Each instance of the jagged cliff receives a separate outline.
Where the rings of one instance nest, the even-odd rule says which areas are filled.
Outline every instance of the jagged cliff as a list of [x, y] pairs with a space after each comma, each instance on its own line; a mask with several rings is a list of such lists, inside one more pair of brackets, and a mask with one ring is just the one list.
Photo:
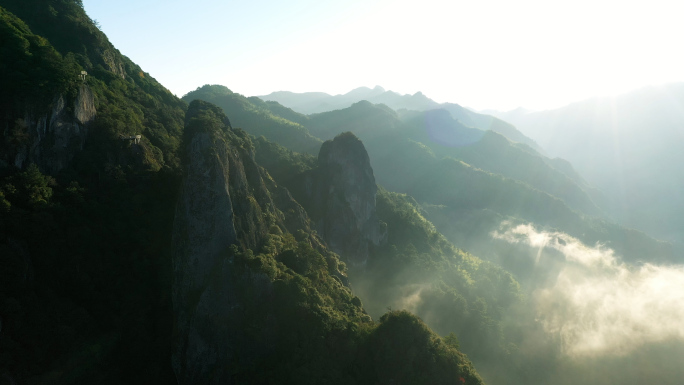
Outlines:
[[[309, 222], [304, 211], [290, 196], [286, 189], [276, 185], [264, 170], [255, 163], [252, 143], [243, 131], [230, 129], [227, 119], [217, 107], [201, 101], [194, 101], [190, 106], [186, 116], [185, 169], [176, 212], [173, 237], [175, 253], [173, 262], [174, 274], [173, 298], [176, 320], [177, 339], [173, 365], [180, 384], [229, 382], [236, 369], [229, 363], [259, 361], [271, 349], [242, 335], [245, 308], [249, 306], [239, 293], [250, 292], [249, 300], [258, 303], [272, 300], [274, 288], [270, 277], [263, 272], [235, 267], [235, 250], [263, 250], [273, 235], [298, 232], [310, 233]], [[256, 340], [272, 338], [276, 328], [263, 328]], [[303, 239], [317, 247], [321, 244], [313, 237]], [[231, 252], [230, 245], [237, 245]]]
[[[261, 207], [272, 207], [272, 202], [245, 143], [231, 131], [221, 114], [205, 103], [194, 102], [186, 115], [186, 155], [185, 170], [174, 223], [174, 279], [173, 297], [178, 337], [173, 362], [174, 369], [180, 384], [199, 383], [213, 377], [213, 383], [227, 382], [227, 373], [213, 373], [213, 368], [233, 359], [234, 348], [228, 341], [232, 340], [229, 320], [234, 318], [241, 305], [234, 296], [236, 282], [230, 279], [231, 261], [228, 257], [229, 245], [238, 244], [250, 249], [256, 249], [263, 243], [268, 229], [262, 217], [274, 212], [262, 211]], [[257, 292], [268, 293], [273, 289], [267, 277], [257, 275], [245, 278]], [[229, 321], [222, 327], [207, 328], [215, 318]], [[217, 339], [225, 341], [220, 344], [214, 343]]]
[[380, 222], [376, 214], [376, 200], [377, 188], [367, 152], [362, 142], [351, 133], [344, 133], [331, 140], [327, 141], [322, 145], [318, 158], [318, 168], [304, 174], [302, 183], [305, 187], [304, 196], [301, 200], [306, 206], [316, 224], [315, 228], [331, 249], [353, 264], [362, 265], [366, 263], [371, 245], [378, 246], [387, 241], [386, 224]]
[[77, 152], [83, 150], [89, 125], [97, 115], [93, 93], [87, 85], [82, 83], [73, 102], [68, 103], [64, 95], [57, 95], [46, 111], [38, 112], [34, 108], [26, 107], [23, 113], [23, 118], [16, 119], [11, 126], [8, 122], [4, 128], [4, 136], [8, 142], [15, 144], [4, 155], [2, 160], [21, 169], [28, 163], [36, 163], [44, 170], [53, 174], [68, 166]]
[[[173, 299], [175, 321], [173, 367], [178, 384], [282, 383], [393, 384], [400, 378], [410, 378], [410, 384], [424, 377], [431, 383], [482, 383], [464, 356], [445, 344], [418, 319], [407, 312], [392, 312], [381, 318], [379, 325], [372, 322], [346, 284], [344, 265], [319, 242], [302, 207], [255, 162], [252, 142], [242, 130], [229, 128], [227, 119], [217, 106], [197, 100], [191, 103], [186, 118], [184, 173], [174, 222]], [[327, 143], [321, 152], [319, 172], [328, 179], [314, 181], [325, 217], [320, 218], [334, 243], [344, 238], [355, 245], [353, 251], [368, 250], [368, 242], [381, 242], [384, 237], [376, 217], [374, 201], [376, 189], [363, 145], [350, 134]], [[425, 353], [403, 355], [405, 343]], [[342, 215], [344, 227], [339, 229], [332, 224], [334, 214]]]
[[[474, 371], [462, 356], [408, 312], [395, 312], [373, 323], [349, 288], [343, 263], [318, 239], [303, 208], [257, 164], [251, 139], [240, 129], [233, 130], [218, 108], [198, 102], [188, 107], [116, 50], [83, 11], [81, 1], [0, 0], [0, 85], [0, 267], [0, 275], [0, 323], [0, 379], [14, 383], [268, 383], [391, 384], [401, 378], [428, 379], [430, 383], [479, 382]], [[342, 198], [323, 207], [328, 217], [320, 222], [331, 224], [337, 212], [345, 216], [346, 230], [359, 228], [363, 238], [355, 252], [371, 243], [373, 207], [369, 200], [376, 193], [362, 162], [359, 180], [340, 170], [355, 160], [331, 149], [321, 170], [332, 179], [320, 188], [337, 190]], [[418, 348], [419, 355], [402, 347], [403, 340]], [[134, 135], [142, 135], [141, 142], [121, 141]], [[357, 183], [365, 187], [356, 192], [352, 187]], [[334, 225], [331, 240], [340, 234]], [[79, 75], [84, 69], [89, 73], [85, 80]]]
[[[1, 0], [0, 5], [0, 51], [3, 59], [0, 68], [0, 167], [9, 166], [24, 169], [28, 164], [37, 163], [42, 171], [53, 175], [73, 165], [73, 159], [82, 159], [80, 167], [86, 168], [88, 173], [102, 174], [96, 168], [101, 166], [139, 171], [177, 170], [179, 163], [177, 153], [182, 132], [184, 111], [187, 106], [117, 50], [87, 16], [79, 1], [19, 1]], [[134, 147], [119, 138], [142, 135]], [[81, 157], [76, 157], [76, 153], [88, 153]]]

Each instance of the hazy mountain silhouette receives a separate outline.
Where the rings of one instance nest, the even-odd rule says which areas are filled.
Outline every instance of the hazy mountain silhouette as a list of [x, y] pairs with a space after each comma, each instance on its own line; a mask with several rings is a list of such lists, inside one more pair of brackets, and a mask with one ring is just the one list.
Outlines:
[[535, 140], [552, 155], [568, 159], [588, 181], [606, 193], [611, 203], [610, 213], [617, 219], [629, 226], [641, 229], [657, 236], [680, 241], [684, 240], [681, 230], [684, 225], [684, 174], [680, 166], [684, 161], [684, 153], [681, 149], [684, 137], [684, 82], [660, 86], [652, 86], [614, 97], [595, 98], [575, 103], [554, 110], [526, 113], [519, 111], [497, 113], [499, 117], [510, 121]]
[[[84, 11], [82, 0], [0, 0], [0, 258], [0, 384], [131, 384], [280, 383], [315, 384], [484, 384], [478, 373], [490, 384], [680, 384], [682, 376], [684, 268], [653, 263], [671, 260], [671, 245], [605, 220], [595, 192], [564, 159], [550, 159], [517, 139], [515, 128], [495, 117], [473, 113], [456, 104], [437, 105], [423, 94], [401, 95], [380, 88], [360, 88], [319, 105], [333, 105], [346, 97], [353, 105], [306, 116], [274, 101], [247, 98], [221, 86], [203, 86], [179, 99], [117, 50]], [[652, 139], [639, 128], [643, 145], [666, 138], [672, 145], [641, 151], [652, 155], [633, 173], [661, 167], [670, 173], [655, 182], [670, 188], [678, 187], [677, 122], [674, 117], [679, 102], [642, 111], [659, 113], [662, 120]], [[660, 160], [654, 150], [672, 151]]]
[[491, 130], [502, 134], [513, 141], [523, 143], [541, 152], [541, 148], [532, 140], [524, 135], [512, 125], [496, 117], [475, 112], [454, 103], [438, 103], [420, 92], [411, 95], [407, 94], [400, 94], [377, 86], [372, 89], [367, 87], [359, 87], [345, 94], [331, 95], [320, 92], [297, 93], [285, 91], [280, 91], [258, 97], [266, 101], [275, 101], [296, 111], [305, 114], [325, 112], [346, 108], [359, 101], [366, 100], [375, 104], [384, 104], [395, 110], [404, 110], [425, 111], [435, 109], [443, 109], [449, 112], [453, 118], [459, 120], [463, 125], [484, 130]]

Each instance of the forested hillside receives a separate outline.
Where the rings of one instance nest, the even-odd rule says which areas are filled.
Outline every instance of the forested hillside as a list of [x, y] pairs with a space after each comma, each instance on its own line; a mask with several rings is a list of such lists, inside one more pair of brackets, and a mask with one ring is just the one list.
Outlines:
[[546, 158], [527, 146], [513, 143], [497, 133], [465, 127], [445, 113], [438, 110], [404, 116], [403, 120], [393, 111], [385, 106], [360, 102], [346, 109], [311, 115], [308, 126], [313, 134], [326, 138], [349, 129], [359, 136], [366, 145], [379, 183], [391, 190], [410, 194], [422, 204], [441, 206], [439, 210], [428, 210], [429, 217], [447, 237], [461, 247], [487, 258], [498, 259], [498, 254], [491, 251], [491, 232], [497, 229], [502, 220], [513, 219], [559, 229], [581, 239], [588, 244], [605, 243], [626, 258], [634, 261], [643, 260], [645, 254], [653, 261], [670, 261], [673, 257], [671, 245], [657, 241], [640, 232], [620, 227], [602, 218], [602, 211], [594, 201], [602, 201], [601, 194], [590, 186], [561, 160], [553, 160]]
[[313, 136], [302, 126], [302, 122], [306, 121], [306, 117], [296, 113], [277, 104], [264, 102], [257, 97], [247, 98], [239, 94], [234, 93], [224, 86], [212, 85], [206, 85], [182, 97], [187, 102], [198, 99], [213, 103], [222, 108], [231, 120], [231, 124], [237, 127], [244, 128], [251, 134], [257, 136], [263, 136], [272, 141], [276, 141], [298, 152], [317, 153], [321, 140]]
[[[656, 263], [673, 261], [672, 245], [652, 239], [645, 234], [572, 209], [568, 203], [575, 193], [574, 206], [586, 201], [585, 210], [598, 210], [589, 196], [598, 194], [563, 160], [545, 158], [528, 147], [512, 143], [496, 133], [479, 131], [464, 127], [439, 113], [416, 113], [399, 115], [387, 107], [362, 102], [347, 109], [312, 115], [306, 120], [300, 118], [314, 135], [330, 138], [349, 129], [364, 140], [377, 181], [394, 189], [410, 193], [414, 197], [380, 190], [377, 197], [377, 216], [387, 227], [387, 242], [376, 247], [364, 268], [350, 267], [350, 282], [372, 315], [380, 314], [389, 307], [411, 309], [441, 333], [451, 335], [470, 356], [486, 380], [496, 383], [568, 383], [596, 380], [595, 371], [605, 368], [604, 381], [611, 383], [638, 383], [637, 377], [619, 369], [621, 364], [643, 369], [641, 353], [629, 353], [617, 363], [609, 358], [568, 360], [563, 346], [537, 317], [556, 317], [554, 322], [563, 322], [562, 307], [540, 307], [538, 293], [561, 289], [552, 285], [575, 269], [576, 258], [589, 258], [583, 254], [604, 256], [612, 271], [625, 272], [642, 262]], [[321, 166], [314, 157], [298, 153], [262, 139], [256, 141], [259, 161], [309, 210], [316, 210], [307, 197], [308, 185], [301, 176]], [[671, 381], [671, 374], [678, 371], [673, 361], [662, 357], [679, 349], [677, 344], [671, 347], [653, 346], [655, 358], [646, 361], [663, 365], [661, 380]], [[457, 158], [462, 158], [500, 173], [474, 167]], [[502, 267], [484, 262], [471, 254], [485, 257]], [[541, 189], [556, 189], [564, 200]], [[472, 254], [448, 246], [450, 241]], [[541, 234], [530, 233], [532, 223]]]
[[[0, 1], [0, 48], [5, 59], [0, 64], [3, 103], [0, 176], [0, 378], [7, 383], [203, 383], [210, 381], [262, 383], [396, 383], [399, 378], [413, 384], [427, 379], [432, 383], [481, 383], [481, 379], [453, 341], [445, 341], [407, 311], [392, 311], [372, 321], [348, 286], [345, 265], [309, 228], [309, 219], [299, 204], [254, 161], [255, 147], [247, 133], [233, 126], [217, 107], [197, 101], [189, 107], [116, 50], [83, 11], [80, 1], [42, 1]], [[230, 196], [224, 212], [213, 211], [227, 227], [217, 227], [216, 237], [196, 226], [212, 219], [184, 214], [184, 203], [221, 205], [221, 196], [204, 201], [182, 200], [190, 194], [216, 193], [211, 184], [195, 184], [193, 162], [230, 165], [230, 181], [224, 180], [224, 193]], [[259, 129], [265, 123], [295, 128], [280, 137], [303, 131], [300, 126], [265, 112], [261, 120], [240, 122], [240, 111], [233, 120]], [[216, 351], [232, 353], [215, 356], [209, 367], [200, 352], [190, 349], [198, 334], [208, 339]], [[217, 301], [224, 317], [222, 326], [206, 327], [205, 301]], [[184, 265], [184, 255], [194, 258], [191, 250], [210, 250], [200, 259], [205, 267], [200, 276], [192, 263]], [[265, 111], [261, 101], [245, 105], [253, 112]], [[230, 303], [243, 305], [241, 312], [231, 313]], [[316, 148], [322, 141], [305, 135]], [[230, 285], [229, 293], [221, 291], [221, 285]], [[184, 285], [198, 278], [199, 286]], [[234, 268], [221, 268], [227, 260]], [[192, 338], [179, 338], [189, 331]]]
[[[680, 283], [684, 275], [669, 244], [611, 222], [606, 215], [607, 201], [567, 161], [545, 157], [508, 123], [452, 104], [437, 105], [422, 94], [402, 95], [360, 88], [336, 101], [353, 101], [343, 108], [305, 115], [276, 102], [240, 95], [223, 86], [205, 85], [179, 99], [114, 47], [77, 0], [0, 0], [0, 315], [0, 384], [153, 383], [186, 384], [559, 384], [678, 384], [682, 376]], [[354, 100], [365, 96], [388, 104]], [[326, 95], [312, 94], [307, 103]]]

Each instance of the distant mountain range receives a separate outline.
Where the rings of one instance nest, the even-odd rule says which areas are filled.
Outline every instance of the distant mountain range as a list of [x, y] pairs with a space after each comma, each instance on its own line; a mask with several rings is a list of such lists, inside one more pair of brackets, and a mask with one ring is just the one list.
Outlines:
[[684, 174], [681, 166], [684, 162], [684, 152], [681, 147], [684, 142], [684, 82], [655, 87], [648, 87], [615, 97], [595, 98], [571, 104], [565, 107], [547, 111], [535, 112], [516, 110], [504, 113], [489, 111], [514, 124], [538, 143], [550, 154], [569, 160], [589, 182], [607, 194], [611, 203], [610, 211], [614, 217], [626, 225], [646, 231], [656, 236], [677, 241], [684, 241], [681, 230], [684, 226]]
[[[682, 334], [675, 326], [681, 318], [681, 268], [654, 264], [677, 262], [672, 245], [606, 219], [606, 199], [566, 161], [541, 154], [536, 144], [504, 120], [468, 110], [456, 104], [438, 104], [421, 94], [401, 95], [379, 88], [359, 88], [345, 95], [306, 94], [309, 103], [326, 104], [333, 110], [303, 115], [277, 102], [242, 96], [221, 85], [203, 85], [179, 99], [113, 46], [77, 0], [0, 0], [0, 263], [0, 384], [322, 384], [370, 384], [550, 385], [655, 383], [678, 385], [684, 375]], [[681, 210], [678, 143], [680, 97], [672, 97], [659, 108], [643, 97], [622, 107], [658, 117], [643, 119], [620, 150], [605, 156], [633, 157], [628, 168], [616, 170], [668, 190], [673, 217]], [[611, 340], [614, 350], [574, 358], [567, 346]], [[577, 129], [569, 138], [590, 149], [591, 132]], [[632, 128], [621, 119], [611, 132]], [[607, 290], [593, 290], [605, 280]], [[643, 287], [652, 294], [636, 296]]]
[[[491, 233], [507, 218], [560, 229], [581, 239], [588, 244], [600, 242], [614, 249], [628, 260], [639, 260], [648, 251], [651, 260], [668, 260], [671, 253], [669, 246], [649, 240], [645, 234], [625, 229], [600, 219], [604, 215], [605, 197], [582, 178], [566, 160], [548, 158], [526, 145], [510, 141], [501, 134], [466, 126], [443, 109], [424, 111], [393, 110], [386, 105], [360, 101], [347, 108], [310, 115], [300, 114], [274, 101], [265, 102], [256, 97], [247, 98], [219, 85], [206, 85], [182, 97], [188, 102], [197, 99], [209, 101], [224, 109], [236, 126], [243, 127], [240, 122], [251, 122], [244, 126], [247, 132], [283, 144], [296, 151], [312, 137], [329, 140], [346, 131], [351, 131], [362, 140], [367, 148], [376, 179], [384, 187], [392, 191], [409, 194], [422, 203], [441, 206], [438, 210], [431, 210], [428, 219], [440, 224], [437, 229], [463, 248], [481, 256], [496, 259], [499, 251], [491, 249]], [[280, 141], [287, 126], [279, 122], [284, 119], [298, 123], [303, 129], [289, 131], [287, 143]]]
[[274, 101], [303, 114], [312, 114], [342, 109], [360, 101], [365, 100], [375, 104], [383, 104], [397, 111], [403, 110], [414, 111], [424, 111], [438, 109], [443, 109], [449, 112], [451, 116], [465, 126], [498, 132], [513, 141], [526, 144], [536, 150], [542, 152], [541, 147], [531, 139], [524, 135], [509, 123], [496, 117], [475, 112], [454, 103], [439, 103], [425, 96], [421, 91], [412, 95], [399, 93], [377, 86], [372, 89], [367, 87], [359, 87], [345, 94], [331, 95], [321, 92], [296, 93], [287, 91], [280, 91], [258, 97], [265, 101]]

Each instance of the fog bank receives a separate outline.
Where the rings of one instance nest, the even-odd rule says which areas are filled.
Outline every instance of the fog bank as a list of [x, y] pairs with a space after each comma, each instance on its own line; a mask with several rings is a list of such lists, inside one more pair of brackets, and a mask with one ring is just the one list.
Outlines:
[[512, 243], [521, 243], [540, 250], [536, 253], [537, 262], [544, 257], [544, 250], [548, 248], [560, 252], [566, 260], [556, 278], [533, 292], [538, 319], [548, 333], [558, 335], [563, 353], [572, 356], [607, 355], [625, 355], [646, 344], [675, 339], [684, 340], [684, 266], [660, 266], [647, 263], [639, 266], [634, 266], [621, 262], [611, 249], [599, 245], [589, 246], [566, 234], [558, 232], [537, 231], [532, 225], [513, 225], [504, 221], [499, 231], [492, 233], [492, 237]]

